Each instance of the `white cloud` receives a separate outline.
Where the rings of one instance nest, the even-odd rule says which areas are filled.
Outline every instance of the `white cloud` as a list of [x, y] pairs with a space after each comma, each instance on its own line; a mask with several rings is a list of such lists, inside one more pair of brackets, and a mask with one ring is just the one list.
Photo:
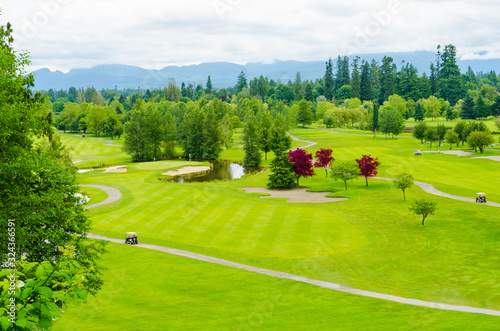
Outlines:
[[253, 62], [271, 62], [275, 60], [321, 60], [341, 54], [426, 50], [435, 50], [437, 44], [455, 44], [460, 54], [467, 58], [480, 51], [488, 51], [488, 55], [479, 58], [500, 58], [500, 42], [495, 38], [500, 29], [496, 14], [500, 9], [500, 3], [495, 0], [457, 1], [437, 1], [395, 0], [379, 1], [357, 0], [347, 2], [343, 0], [288, 1], [282, 0], [185, 0], [181, 1], [137, 0], [40, 0], [0, 1], [0, 6], [3, 10], [2, 22], [11, 21], [16, 35], [16, 47], [30, 51], [34, 69], [41, 67], [66, 70], [78, 67], [89, 67], [100, 64], [119, 63], [158, 69], [170, 64], [179, 65], [204, 62], [225, 61], [240, 63]]

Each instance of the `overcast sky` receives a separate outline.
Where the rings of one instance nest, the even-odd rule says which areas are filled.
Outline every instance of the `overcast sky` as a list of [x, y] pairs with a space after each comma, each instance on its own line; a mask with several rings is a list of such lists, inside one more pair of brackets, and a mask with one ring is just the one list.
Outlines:
[[160, 69], [168, 65], [180, 65], [222, 61], [243, 64], [250, 62], [271, 63], [278, 60], [323, 60], [340, 55], [426, 50], [434, 51], [438, 44], [454, 44], [464, 59], [483, 58], [500, 58], [500, 17], [500, 0], [455, 1], [439, 0], [386, 0], [324, 0], [302, 1], [278, 0], [181, 0], [175, 1], [139, 0], [0, 0], [3, 13], [0, 23], [12, 22], [16, 38], [15, 47], [31, 52], [32, 70], [44, 67], [66, 71], [73, 68], [86, 68], [101, 64], [128, 64], [150, 69]]

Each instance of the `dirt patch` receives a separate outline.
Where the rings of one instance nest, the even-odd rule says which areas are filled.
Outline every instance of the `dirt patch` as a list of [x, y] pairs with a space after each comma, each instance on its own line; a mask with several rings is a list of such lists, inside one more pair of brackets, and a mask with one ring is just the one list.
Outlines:
[[187, 166], [182, 168], [162, 173], [162, 175], [175, 176], [177, 176], [187, 174], [202, 172], [207, 171], [211, 169], [209, 166]]
[[470, 159], [488, 159], [496, 161], [500, 161], [500, 156], [484, 156], [480, 157], [474, 157]]
[[272, 190], [267, 188], [259, 187], [241, 187], [238, 189], [243, 189], [247, 193], [254, 193], [271, 194], [268, 196], [261, 196], [260, 198], [286, 198], [288, 203], [318, 203], [335, 202], [348, 200], [348, 198], [336, 197], [326, 197], [325, 195], [334, 192], [315, 192], [307, 191], [307, 188], [297, 188], [286, 190]]
[[475, 155], [475, 153], [471, 152], [467, 152], [460, 150], [440, 150], [438, 151], [422, 151], [422, 153], [432, 153], [445, 154], [449, 154], [459, 156], [468, 156]]
[[117, 166], [106, 168], [105, 167], [105, 171], [102, 173], [124, 173], [128, 171], [128, 168], [127, 170], [126, 165], [119, 165], [121, 166]]

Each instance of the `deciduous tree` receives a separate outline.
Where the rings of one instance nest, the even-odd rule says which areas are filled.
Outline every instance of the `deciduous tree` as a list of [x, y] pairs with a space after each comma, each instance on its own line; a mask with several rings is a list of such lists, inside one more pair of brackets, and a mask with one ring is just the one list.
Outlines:
[[403, 173], [398, 174], [393, 182], [396, 187], [397, 188], [402, 190], [404, 198], [404, 202], [405, 200], [405, 193], [406, 189], [411, 187], [414, 183], [412, 175], [406, 172], [401, 172]]
[[371, 155], [363, 155], [361, 159], [357, 159], [355, 160], [358, 164], [359, 169], [361, 174], [361, 176], [365, 177], [366, 185], [368, 187], [368, 183], [367, 178], [370, 177], [374, 177], [376, 176], [378, 172], [377, 168], [380, 164], [378, 161], [378, 157], [376, 158], [371, 157]]
[[330, 149], [321, 149], [317, 151], [316, 150], [315, 156], [317, 160], [315, 163], [315, 167], [321, 167], [325, 169], [326, 177], [328, 177], [328, 169], [333, 161], [334, 161], [332, 154], [333, 151]]
[[243, 166], [259, 166], [261, 162], [261, 154], [259, 148], [259, 132], [256, 118], [253, 112], [250, 109], [244, 119], [243, 138], [245, 155], [243, 161]]
[[437, 209], [437, 203], [429, 200], [423, 199], [419, 199], [412, 203], [411, 207], [408, 209], [412, 212], [417, 215], [422, 215], [422, 226], [424, 226], [424, 222], [428, 215], [434, 215], [434, 213]]
[[494, 142], [493, 136], [489, 133], [484, 131], [474, 131], [469, 134], [469, 135], [467, 139], [467, 142], [471, 148], [473, 148], [476, 152], [478, 148], [482, 154], [484, 149], [487, 145], [488, 146]]
[[355, 179], [360, 175], [360, 171], [358, 165], [355, 161], [336, 161], [331, 164], [330, 170], [330, 176], [336, 180], [340, 180], [344, 182], [345, 186], [345, 190], [347, 190], [347, 181], [351, 181]]
[[297, 177], [297, 187], [299, 184], [299, 179], [302, 177], [310, 177], [315, 175], [313, 167], [313, 161], [312, 154], [307, 152], [302, 149], [298, 148], [294, 150], [288, 151], [288, 155], [293, 165], [293, 169], [296, 177]]

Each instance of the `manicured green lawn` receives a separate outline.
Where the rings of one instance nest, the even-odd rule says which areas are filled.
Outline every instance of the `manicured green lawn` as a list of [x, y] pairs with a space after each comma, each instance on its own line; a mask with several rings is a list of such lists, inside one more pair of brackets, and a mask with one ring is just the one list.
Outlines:
[[103, 191], [103, 190], [91, 187], [81, 187], [80, 193], [90, 198], [89, 203], [88, 201], [87, 205], [92, 205], [103, 201], [107, 199], [108, 198], [108, 194]]
[[[348, 183], [348, 191], [344, 191], [343, 184], [326, 178], [323, 168], [317, 170], [318, 176], [300, 180], [301, 185], [316, 191], [334, 191], [333, 196], [349, 197], [349, 201], [320, 204], [288, 204], [282, 199], [260, 199], [258, 194], [243, 193], [238, 187], [265, 186], [268, 172], [233, 181], [223, 182], [178, 184], [158, 180], [163, 172], [195, 162], [181, 161], [161, 161], [148, 163], [128, 163], [129, 172], [118, 174], [89, 173], [78, 175], [81, 183], [108, 185], [120, 189], [124, 197], [119, 202], [87, 211], [93, 222], [93, 232], [121, 239], [126, 231], [136, 231], [143, 242], [182, 249], [274, 270], [283, 271], [372, 291], [437, 302], [494, 309], [500, 309], [500, 245], [500, 213], [498, 208], [432, 196], [415, 187], [408, 190], [406, 203], [391, 182], [371, 179], [367, 188], [363, 179]], [[337, 160], [352, 160], [366, 154], [379, 157], [381, 163], [379, 176], [392, 177], [402, 170], [411, 172], [417, 180], [432, 183], [439, 189], [452, 194], [474, 197], [476, 192], [485, 191], [490, 200], [500, 202], [498, 162], [437, 154], [412, 155], [415, 149], [431, 149], [413, 139], [390, 139], [345, 135], [317, 129], [293, 129], [292, 134], [302, 139], [318, 142], [309, 152], [331, 147]], [[119, 325], [121, 329], [130, 329], [134, 320], [148, 319], [163, 324], [166, 320], [126, 300], [127, 308], [120, 309], [118, 314], [112, 313], [114, 305], [106, 303], [99, 309], [109, 314], [103, 318], [103, 329]], [[187, 294], [185, 298], [170, 292], [165, 292], [165, 302], [194, 302], [193, 317], [172, 317], [178, 325], [195, 325], [203, 316], [217, 313], [199, 308], [214, 309], [193, 294], [198, 289], [193, 281], [173, 279]], [[424, 318], [414, 313], [421, 308], [409, 308], [413, 315], [392, 315], [394, 307], [381, 308], [385, 313], [373, 319], [377, 329], [382, 329], [385, 322], [408, 327], [414, 321], [421, 329], [437, 323], [438, 318]], [[319, 322], [324, 306], [327, 312], [329, 301], [321, 299], [311, 316], [299, 297], [290, 297], [290, 305], [299, 305], [290, 312], [295, 329], [306, 328]], [[252, 292], [252, 280], [262, 276], [238, 272], [242, 278], [233, 289], [237, 294], [220, 294], [231, 290], [224, 287], [211, 293], [216, 298], [225, 298], [231, 302], [241, 300], [241, 309], [250, 309], [244, 295]], [[438, 212], [427, 219], [425, 228], [420, 226], [420, 218], [407, 211], [412, 199], [424, 197], [438, 202]], [[130, 269], [139, 260], [150, 265], [139, 270], [153, 269], [160, 259], [155, 256], [134, 259], [120, 250], [113, 250], [108, 258], [110, 264], [130, 263]], [[184, 276], [194, 270], [211, 277], [206, 266], [193, 266], [185, 259], [179, 259], [173, 271]], [[346, 297], [345, 310], [332, 308], [336, 315], [344, 316], [347, 320], [334, 325], [347, 329], [352, 321], [347, 307], [357, 306], [359, 297]], [[286, 314], [270, 316], [267, 328], [282, 329]], [[222, 158], [241, 160], [244, 153], [237, 148], [223, 152]], [[457, 321], [468, 323], [478, 316], [460, 313]], [[206, 328], [237, 329], [238, 325], [215, 324]], [[160, 282], [158, 273], [148, 270], [149, 281]], [[102, 295], [127, 286], [114, 283]], [[362, 316], [372, 315], [373, 311], [365, 306], [358, 310]], [[156, 294], [145, 307], [150, 307], [162, 302]], [[339, 298], [327, 291], [324, 297]], [[146, 286], [151, 293], [157, 290], [153, 286]], [[317, 328], [328, 328], [328, 324], [318, 324]], [[264, 289], [273, 281], [266, 278]], [[83, 147], [81, 154], [89, 152]]]
[[478, 330], [497, 330], [500, 326], [499, 317], [445, 311], [400, 304], [337, 292], [305, 284], [275, 278], [135, 247], [113, 244], [109, 244], [109, 253], [104, 260], [109, 269], [106, 274], [104, 288], [97, 298], [90, 298], [87, 304], [68, 308], [61, 320], [56, 322], [52, 330], [242, 330], [413, 330], [417, 329]]

